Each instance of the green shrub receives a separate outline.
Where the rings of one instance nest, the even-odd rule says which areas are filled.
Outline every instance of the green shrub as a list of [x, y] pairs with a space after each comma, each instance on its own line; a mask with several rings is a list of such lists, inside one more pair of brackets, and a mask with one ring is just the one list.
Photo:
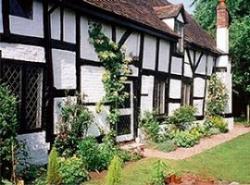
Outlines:
[[118, 156], [114, 156], [114, 157], [111, 162], [108, 168], [108, 173], [106, 179], [106, 185], [119, 185], [121, 181], [122, 167], [122, 161]]
[[4, 177], [9, 179], [10, 177], [11, 170], [12, 166], [11, 159], [12, 161], [12, 146], [16, 147], [18, 144], [18, 142], [16, 138], [17, 134], [17, 103], [18, 105], [17, 100], [11, 93], [6, 86], [4, 86], [0, 84], [0, 149], [0, 159], [1, 157], [0, 171], [4, 172], [1, 174]]
[[73, 157], [67, 158], [61, 158], [60, 163], [59, 173], [62, 178], [62, 183], [67, 185], [80, 184], [87, 180], [88, 180], [88, 171], [86, 170], [84, 162], [81, 159], [74, 156]]
[[186, 130], [191, 123], [196, 120], [195, 116], [196, 110], [194, 107], [190, 106], [183, 106], [175, 110], [172, 116], [167, 117], [166, 122], [168, 124], [172, 124], [176, 125], [177, 128], [182, 130]]
[[217, 128], [221, 131], [220, 132], [224, 133], [228, 132], [228, 125], [226, 121], [225, 121], [223, 117], [219, 116], [214, 116], [210, 118], [210, 120], [215, 128]]
[[86, 168], [89, 170], [98, 170], [99, 168], [99, 160], [100, 156], [99, 151], [99, 147], [97, 142], [95, 138], [91, 137], [86, 137], [88, 138], [84, 138], [80, 143], [79, 141], [78, 148], [78, 153], [82, 160], [86, 162]]
[[150, 185], [165, 185], [165, 182], [164, 182], [166, 174], [167, 167], [166, 163], [162, 162], [164, 161], [158, 160], [154, 165], [153, 170], [154, 168], [154, 172]]
[[52, 148], [51, 152], [50, 152], [48, 164], [47, 175], [47, 181], [48, 185], [60, 185], [62, 181], [61, 177], [59, 173], [59, 167], [60, 167], [59, 163], [59, 159], [58, 154], [55, 148]]
[[145, 112], [141, 120], [140, 121], [140, 126], [144, 131], [146, 134], [148, 138], [149, 139], [155, 142], [158, 142], [160, 140], [159, 136], [161, 135], [159, 134], [160, 128], [160, 124], [157, 120], [154, 114], [155, 113]]
[[72, 101], [69, 96], [65, 102], [65, 105], [57, 105], [60, 107], [61, 113], [61, 117], [59, 123], [58, 122], [59, 128], [59, 133], [55, 140], [54, 145], [61, 156], [66, 157], [72, 156], [76, 153], [77, 147], [79, 141], [86, 136], [89, 125], [93, 122], [93, 118], [91, 113], [89, 111], [81, 102], [77, 103], [73, 101]]
[[183, 131], [178, 130], [174, 133], [174, 137], [173, 140], [178, 147], [183, 147], [188, 148], [194, 146], [196, 144], [198, 144], [201, 136], [198, 131], [194, 130], [195, 131]]
[[223, 113], [227, 102], [229, 97], [225, 86], [222, 81], [218, 78], [216, 74], [213, 74], [210, 79], [208, 89], [208, 94], [207, 107], [206, 114], [209, 116], [215, 116]]

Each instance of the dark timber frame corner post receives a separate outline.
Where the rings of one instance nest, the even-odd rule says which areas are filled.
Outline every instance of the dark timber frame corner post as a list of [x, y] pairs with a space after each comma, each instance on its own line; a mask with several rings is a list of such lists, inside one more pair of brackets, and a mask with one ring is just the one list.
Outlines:
[[54, 113], [53, 109], [54, 105], [54, 98], [53, 88], [54, 84], [53, 71], [52, 55], [51, 48], [51, 33], [50, 18], [50, 14], [54, 11], [51, 11], [56, 9], [52, 7], [49, 11], [48, 0], [44, 0], [43, 4], [44, 10], [44, 31], [45, 49], [45, 53], [47, 68], [46, 73], [47, 71], [47, 91], [46, 95], [47, 95], [46, 101], [47, 99], [46, 106], [46, 111], [47, 119], [45, 119], [46, 121], [46, 141], [49, 142], [53, 141], [54, 133], [53, 125], [54, 123], [54, 117], [53, 113]]

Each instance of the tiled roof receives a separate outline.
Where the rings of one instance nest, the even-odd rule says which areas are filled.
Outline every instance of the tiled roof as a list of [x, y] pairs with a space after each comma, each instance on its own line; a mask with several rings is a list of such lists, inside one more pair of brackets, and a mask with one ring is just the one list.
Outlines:
[[158, 6], [154, 7], [154, 9], [156, 13], [160, 19], [169, 18], [175, 17], [178, 16], [178, 15], [180, 11], [183, 7], [183, 5], [181, 4], [177, 4], [179, 5], [172, 5]]
[[[166, 0], [81, 0], [87, 3], [115, 14], [124, 17], [151, 27], [158, 30], [165, 32], [171, 35], [176, 36], [176, 35], [160, 18], [166, 18], [170, 16], [175, 16], [182, 7], [182, 5], [174, 5], [170, 3]], [[196, 45], [202, 48], [204, 48], [216, 53], [221, 52], [216, 49], [216, 43], [214, 39], [205, 31], [196, 22], [192, 16], [186, 12], [185, 12], [187, 24], [185, 24], [185, 42]]]
[[167, 33], [174, 36], [178, 35], [168, 27], [165, 23], [160, 20], [154, 11], [152, 6], [146, 1], [148, 0], [82, 0], [85, 2], [92, 5], [105, 10], [113, 13], [120, 16], [139, 22], [143, 24], [159, 30]]

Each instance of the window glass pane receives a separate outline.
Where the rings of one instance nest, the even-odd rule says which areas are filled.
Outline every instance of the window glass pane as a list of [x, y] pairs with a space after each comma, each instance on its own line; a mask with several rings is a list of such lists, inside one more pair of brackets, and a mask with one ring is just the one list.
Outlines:
[[13, 15], [22, 17], [32, 19], [33, 15], [33, 10], [32, 12], [33, 6], [33, 0], [10, 0], [9, 3], [10, 10], [10, 14]]
[[156, 79], [155, 83], [154, 96], [154, 109], [157, 114], [164, 114], [165, 112], [165, 94], [166, 84], [164, 80], [160, 80]]

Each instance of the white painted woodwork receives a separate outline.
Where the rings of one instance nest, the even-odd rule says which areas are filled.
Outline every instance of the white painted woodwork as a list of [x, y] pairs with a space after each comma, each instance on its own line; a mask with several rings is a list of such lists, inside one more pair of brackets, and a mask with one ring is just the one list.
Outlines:
[[181, 87], [182, 83], [181, 80], [171, 79], [170, 78], [169, 92], [169, 96], [170, 98], [179, 99], [181, 98]]
[[10, 32], [15, 34], [27, 36], [40, 37], [40, 38], [44, 37], [44, 33], [43, 16], [43, 6], [42, 2], [35, 0], [33, 2], [33, 18], [31, 19], [24, 18], [22, 17], [10, 15], [9, 17], [10, 21]]
[[170, 46], [169, 42], [168, 42], [164, 40], [160, 40], [159, 51], [159, 61], [158, 70], [164, 72], [168, 72], [169, 68], [170, 54]]
[[182, 69], [183, 59], [181, 58], [176, 57], [172, 57], [171, 69], [171, 73], [174, 74], [182, 75]]
[[168, 110], [169, 112], [169, 116], [171, 116], [175, 110], [181, 107], [180, 103], [169, 103], [169, 107], [168, 105], [169, 109]]
[[145, 111], [149, 111], [152, 112], [153, 110], [153, 97], [154, 81], [154, 77], [152, 76], [144, 76], [143, 74], [142, 78], [141, 95], [142, 93], [141, 100], [141, 111], [142, 115]]
[[60, 40], [61, 30], [60, 15], [60, 8], [55, 9], [53, 12], [52, 12], [50, 17], [51, 19], [51, 26], [50, 24], [51, 28], [51, 38], [56, 40]]
[[103, 87], [102, 79], [104, 68], [100, 67], [90, 66], [81, 66], [81, 80], [80, 78], [81, 84], [81, 95], [84, 95], [85, 97], [84, 101], [87, 102], [95, 103], [100, 101], [105, 94], [104, 85]]
[[53, 67], [54, 83], [54, 87], [58, 89], [76, 89], [76, 55], [74, 52], [66, 51], [67, 50], [52, 49], [52, 59]]
[[156, 38], [148, 35], [145, 35], [144, 41], [144, 45], [143, 60], [143, 68], [146, 69], [150, 69], [154, 70], [155, 69], [156, 61]]
[[2, 58], [10, 59], [27, 61], [32, 62], [40, 62], [45, 63], [45, 51], [43, 47], [35, 46], [20, 44], [15, 44], [0, 42], [0, 49], [2, 53]]
[[74, 12], [74, 11], [67, 9], [65, 9], [64, 12], [63, 23], [64, 27], [63, 30], [64, 34], [63, 35], [63, 40], [66, 42], [72, 43], [76, 43], [76, 16]]
[[128, 84], [130, 87], [130, 92], [128, 92], [130, 95], [130, 107], [123, 108], [119, 109], [121, 117], [122, 116], [128, 116], [126, 115], [130, 116], [130, 133], [125, 134], [121, 135], [117, 135], [116, 137], [116, 141], [119, 142], [129, 141], [133, 140], [134, 136], [134, 92], [133, 94], [134, 85], [132, 81], [127, 81], [126, 84]]
[[194, 82], [193, 86], [194, 90], [193, 88], [193, 93], [194, 97], [204, 97], [205, 85], [205, 80], [202, 78], [194, 78]]

